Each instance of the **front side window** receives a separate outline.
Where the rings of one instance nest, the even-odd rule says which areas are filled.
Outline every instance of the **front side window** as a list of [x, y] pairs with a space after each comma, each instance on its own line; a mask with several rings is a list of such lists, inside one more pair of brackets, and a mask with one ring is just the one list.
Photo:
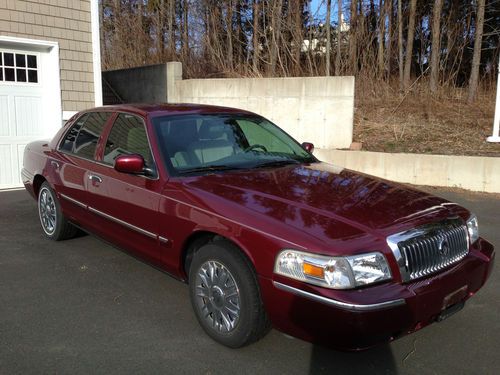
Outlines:
[[133, 115], [120, 113], [114, 123], [106, 143], [103, 158], [103, 162], [110, 165], [114, 165], [114, 161], [118, 156], [126, 154], [138, 154], [143, 157], [146, 168], [154, 169], [154, 164], [143, 119]]
[[233, 169], [248, 169], [289, 164], [295, 164], [315, 162], [315, 158], [301, 147], [297, 142], [278, 127], [260, 116], [233, 114], [212, 114], [206, 115], [168, 116], [154, 118], [153, 123], [166, 165], [177, 175], [181, 174]]
[[67, 133], [60, 146], [60, 150], [72, 153], [87, 159], [94, 159], [98, 141], [100, 137], [105, 125], [111, 114], [112, 113], [100, 112], [95, 112], [86, 114], [79, 118]]

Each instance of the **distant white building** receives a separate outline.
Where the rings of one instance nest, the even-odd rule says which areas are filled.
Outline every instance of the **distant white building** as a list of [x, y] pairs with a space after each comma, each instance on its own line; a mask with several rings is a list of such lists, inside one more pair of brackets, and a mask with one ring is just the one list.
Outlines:
[[[327, 37], [326, 38], [324, 24], [320, 23], [318, 26], [314, 25], [308, 34], [312, 36], [312, 37], [308, 39], [304, 39], [301, 46], [301, 52], [304, 53], [312, 52], [313, 54], [322, 55], [326, 53]], [[342, 12], [339, 25], [341, 34], [345, 34], [349, 32], [350, 28], [350, 24], [346, 23]], [[336, 44], [338, 36], [337, 29], [331, 28], [332, 38], [331, 37], [332, 43]], [[342, 40], [344, 41], [347, 39], [343, 36]]]

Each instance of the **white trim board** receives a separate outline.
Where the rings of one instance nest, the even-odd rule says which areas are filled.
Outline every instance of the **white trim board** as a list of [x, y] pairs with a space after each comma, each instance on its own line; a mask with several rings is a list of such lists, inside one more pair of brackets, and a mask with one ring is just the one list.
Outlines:
[[94, 86], [94, 90], [95, 106], [103, 106], [102, 81], [101, 61], [100, 48], [100, 34], [99, 11], [99, 4], [98, 0], [91, 0], [90, 4], [91, 8], [91, 19], [92, 41], [93, 65]]

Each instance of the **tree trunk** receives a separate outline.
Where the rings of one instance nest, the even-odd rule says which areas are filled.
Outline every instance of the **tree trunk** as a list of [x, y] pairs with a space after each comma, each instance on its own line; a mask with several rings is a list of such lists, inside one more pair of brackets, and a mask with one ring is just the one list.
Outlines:
[[183, 23], [182, 50], [182, 54], [185, 59], [188, 56], [189, 52], [189, 0], [184, 0], [183, 3]]
[[402, 11], [402, 0], [398, 0], [398, 13], [397, 17], [398, 23], [398, 57], [399, 77], [399, 81], [400, 91], [403, 91], [403, 34]]
[[440, 22], [443, 0], [435, 0], [433, 11], [432, 30], [431, 62], [430, 63], [430, 90], [432, 93], [436, 93], [438, 85], [439, 77], [439, 70], [440, 48]]
[[233, 11], [233, 7], [232, 0], [228, 0], [227, 2], [226, 17], [226, 22], [227, 44], [227, 54], [228, 68], [231, 72], [233, 69], [233, 38], [232, 25]]
[[476, 24], [475, 33], [474, 48], [472, 64], [471, 72], [469, 81], [468, 98], [468, 103], [470, 104], [475, 100], [477, 92], [479, 76], [479, 72], [481, 56], [481, 52], [483, 32], [484, 21], [485, 5], [485, 0], [477, 0], [477, 8]]
[[175, 32], [174, 28], [175, 6], [175, 0], [168, 0], [168, 18], [167, 22], [168, 32], [168, 50], [169, 58], [172, 58], [175, 54]]
[[259, 0], [254, 0], [253, 5], [253, 57], [252, 61], [254, 74], [258, 73], [259, 51], [259, 4]]
[[342, 10], [342, 0], [338, 0], [338, 17], [337, 38], [337, 49], [335, 65], [335, 75], [339, 76], [341, 73], [341, 54], [342, 32], [343, 21]]
[[325, 25], [326, 37], [326, 49], [325, 74], [326, 76], [330, 76], [330, 66], [331, 60], [330, 56], [331, 50], [331, 34], [330, 30], [331, 24], [331, 0], [327, 0], [327, 6], [326, 21]]
[[388, 0], [390, 1], [386, 1], [386, 10], [388, 17], [388, 26], [387, 37], [386, 56], [386, 60], [385, 58], [387, 76], [390, 77], [391, 73], [392, 46], [393, 36], [393, 0]]
[[350, 27], [349, 34], [350, 32], [349, 45], [349, 63], [351, 67], [351, 72], [356, 75], [357, 71], [357, 63], [358, 65], [357, 56], [357, 0], [351, 0], [350, 13]]
[[413, 52], [413, 48], [415, 29], [416, 7], [417, 0], [411, 0], [410, 5], [410, 10], [408, 28], [408, 33], [406, 49], [406, 53], [404, 69], [404, 75], [403, 84], [404, 90], [407, 90], [410, 85], [411, 71], [412, 60]]
[[275, 76], [277, 59], [279, 51], [278, 52], [278, 47], [280, 40], [280, 30], [282, 10], [282, 0], [275, 0], [271, 6], [271, 35], [270, 56], [269, 73], [271, 77]]
[[383, 77], [385, 68], [384, 57], [384, 53], [385, 31], [385, 18], [384, 5], [383, 0], [379, 0], [379, 19], [378, 42], [378, 50], [377, 57], [378, 69], [378, 73], [379, 77]]
[[[237, 56], [236, 64], [238, 64], [238, 66], [241, 66], [243, 59], [243, 40], [242, 21], [241, 4], [241, 0], [237, 0], [236, 7], [236, 36], [237, 40], [236, 49], [236, 58]], [[245, 68], [245, 72], [247, 70], [246, 66]]]
[[302, 22], [302, 15], [303, 5], [302, 0], [295, 0], [293, 4], [295, 4], [293, 32], [294, 50], [293, 54], [294, 56], [294, 74], [298, 76], [301, 74], [301, 58], [300, 54], [303, 41]]

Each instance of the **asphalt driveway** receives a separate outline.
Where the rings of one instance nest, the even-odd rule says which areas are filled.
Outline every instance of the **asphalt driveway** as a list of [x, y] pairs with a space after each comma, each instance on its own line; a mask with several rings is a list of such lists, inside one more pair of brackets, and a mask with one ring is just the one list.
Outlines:
[[[0, 192], [0, 373], [200, 373], [207, 374], [230, 373], [266, 373], [393, 374], [497, 374], [500, 367], [500, 274], [498, 261], [488, 284], [466, 304], [465, 309], [450, 318], [390, 344], [359, 353], [336, 352], [285, 336], [274, 330], [261, 341], [243, 349], [231, 350], [214, 343], [199, 327], [191, 310], [187, 286], [90, 235], [57, 243], [44, 239], [37, 220], [36, 203], [23, 191]], [[462, 204], [478, 214], [481, 234], [500, 248], [500, 200], [497, 196], [437, 190], [433, 192]]]

